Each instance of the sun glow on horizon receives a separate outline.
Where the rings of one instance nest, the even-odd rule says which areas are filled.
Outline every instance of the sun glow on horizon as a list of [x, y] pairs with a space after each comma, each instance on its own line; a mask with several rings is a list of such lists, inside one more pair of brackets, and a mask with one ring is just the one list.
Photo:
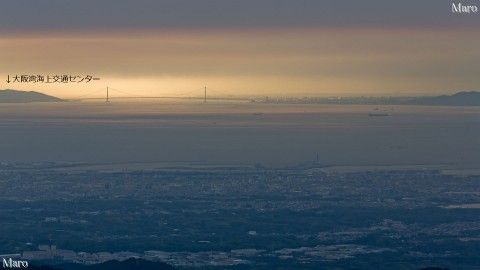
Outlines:
[[[480, 69], [480, 63], [474, 60], [480, 46], [480, 38], [463, 32], [439, 31], [433, 32], [426, 29], [398, 29], [394, 30], [321, 28], [293, 29], [278, 30], [259, 29], [250, 31], [244, 29], [225, 31], [146, 31], [142, 32], [84, 33], [78, 35], [52, 34], [43, 37], [36, 35], [30, 37], [8, 36], [0, 38], [0, 62], [10, 64], [0, 66], [0, 74], [3, 78], [0, 89], [32, 90], [64, 98], [72, 98], [107, 86], [141, 96], [181, 95], [207, 85], [229, 95], [244, 96], [314, 96], [337, 95], [421, 95], [431, 93], [450, 93], [462, 90], [474, 90], [480, 83], [480, 78], [473, 72]], [[94, 82], [61, 84], [5, 83], [6, 75], [92, 75], [102, 79]]]

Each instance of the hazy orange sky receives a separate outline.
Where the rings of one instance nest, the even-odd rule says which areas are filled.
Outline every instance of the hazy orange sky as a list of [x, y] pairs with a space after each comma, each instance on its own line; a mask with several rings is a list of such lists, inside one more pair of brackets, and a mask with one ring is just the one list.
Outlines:
[[[464, 90], [479, 90], [480, 52], [480, 38], [478, 27], [480, 15], [460, 24], [457, 17], [451, 24], [440, 22], [452, 20], [448, 1], [426, 1], [433, 5], [443, 5], [424, 15], [433, 17], [414, 22], [421, 14], [409, 13], [408, 9], [402, 10], [405, 19], [393, 22], [387, 17], [369, 19], [368, 10], [351, 11], [347, 14], [337, 8], [340, 19], [333, 20], [335, 14], [323, 21], [303, 22], [302, 11], [313, 20], [328, 8], [337, 6], [328, 0], [324, 6], [305, 1], [305, 9], [299, 8], [297, 17], [282, 19], [281, 9], [272, 15], [265, 9], [267, 19], [252, 17], [252, 11], [246, 9], [252, 2], [239, 11], [257, 20], [244, 24], [241, 17], [230, 19], [226, 16], [207, 24], [203, 17], [180, 23], [172, 19], [165, 28], [165, 22], [151, 14], [144, 15], [154, 21], [138, 26], [140, 19], [121, 20], [121, 10], [117, 10], [117, 16], [107, 15], [107, 19], [117, 20], [117, 25], [99, 19], [91, 14], [93, 22], [89, 22], [89, 17], [82, 17], [68, 5], [57, 7], [73, 14], [73, 20], [64, 14], [57, 18], [56, 24], [49, 23], [48, 18], [32, 14], [35, 18], [10, 15], [0, 21], [4, 26], [0, 27], [0, 89], [32, 90], [65, 98], [75, 97], [107, 86], [138, 95], [182, 95], [186, 93], [201, 95], [193, 90], [206, 86], [227, 94], [241, 96], [320, 96], [371, 95], [422, 95], [452, 93]], [[102, 80], [86, 83], [47, 84], [33, 83], [6, 83], [7, 76], [24, 75], [92, 75]], [[180, 14], [193, 2], [181, 1], [171, 9]], [[168, 7], [149, 1], [143, 1], [148, 8], [164, 12]], [[281, 8], [287, 10], [293, 1], [279, 1], [285, 4]], [[352, 16], [361, 18], [349, 23]], [[317, 13], [307, 9], [318, 8]], [[16, 22], [23, 18], [27, 23]], [[164, 4], [172, 1], [156, 1]], [[440, 9], [443, 18], [438, 19]], [[15, 7], [22, 8], [18, 2]], [[122, 2], [126, 9], [129, 5]], [[296, 18], [303, 23], [296, 23]]]

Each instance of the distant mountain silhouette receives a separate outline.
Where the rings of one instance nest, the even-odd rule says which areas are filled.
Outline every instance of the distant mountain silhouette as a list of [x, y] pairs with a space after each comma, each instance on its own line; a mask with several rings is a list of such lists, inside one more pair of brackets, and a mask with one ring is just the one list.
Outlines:
[[451, 96], [445, 95], [433, 97], [416, 98], [406, 102], [407, 104], [418, 105], [434, 105], [457, 106], [480, 106], [480, 92], [471, 91], [469, 92], [459, 92]]
[[55, 97], [36, 92], [32, 91], [21, 91], [6, 89], [8, 90], [0, 90], [0, 103], [19, 103], [42, 102], [58, 102], [63, 100]]

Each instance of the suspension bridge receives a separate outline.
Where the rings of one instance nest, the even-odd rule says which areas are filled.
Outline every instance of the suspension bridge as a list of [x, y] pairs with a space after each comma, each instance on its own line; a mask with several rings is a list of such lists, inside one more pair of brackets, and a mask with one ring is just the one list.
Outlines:
[[150, 96], [133, 94], [130, 91], [122, 90], [110, 87], [105, 87], [68, 99], [71, 101], [94, 100], [105, 100], [105, 102], [110, 102], [111, 100], [132, 99], [175, 99], [198, 100], [202, 100], [205, 104], [208, 100], [231, 101], [251, 101], [251, 98], [241, 97], [230, 95], [225, 93], [208, 87], [204, 87], [188, 91], [182, 92], [171, 91], [172, 95], [158, 96]]

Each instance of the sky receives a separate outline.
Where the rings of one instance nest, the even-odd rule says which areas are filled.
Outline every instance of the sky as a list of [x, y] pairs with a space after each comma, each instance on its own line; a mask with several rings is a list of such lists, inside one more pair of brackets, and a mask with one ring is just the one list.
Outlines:
[[[377, 0], [346, 0], [342, 1], [300, 0], [227, 1], [223, 0], [173, 0], [169, 1], [151, 0], [128, 1], [124, 0], [82, 1], [60, 0], [4, 0], [0, 4], [0, 89], [32, 90], [64, 98], [78, 97], [107, 87], [138, 96], [170, 96], [201, 95], [204, 86], [217, 90], [214, 94], [248, 97], [271, 96], [323, 96], [372, 95], [387, 96], [448, 94], [460, 91], [480, 90], [480, 14], [452, 14], [452, 1], [432, 0], [381, 1]], [[60, 83], [7, 82], [7, 78], [22, 75], [40, 75], [44, 76], [65, 75], [83, 77], [90, 75], [101, 79], [96, 81]], [[462, 5], [479, 5], [479, 1], [462, 1]], [[92, 95], [105, 95], [102, 90]], [[125, 95], [113, 91], [111, 95]]]

